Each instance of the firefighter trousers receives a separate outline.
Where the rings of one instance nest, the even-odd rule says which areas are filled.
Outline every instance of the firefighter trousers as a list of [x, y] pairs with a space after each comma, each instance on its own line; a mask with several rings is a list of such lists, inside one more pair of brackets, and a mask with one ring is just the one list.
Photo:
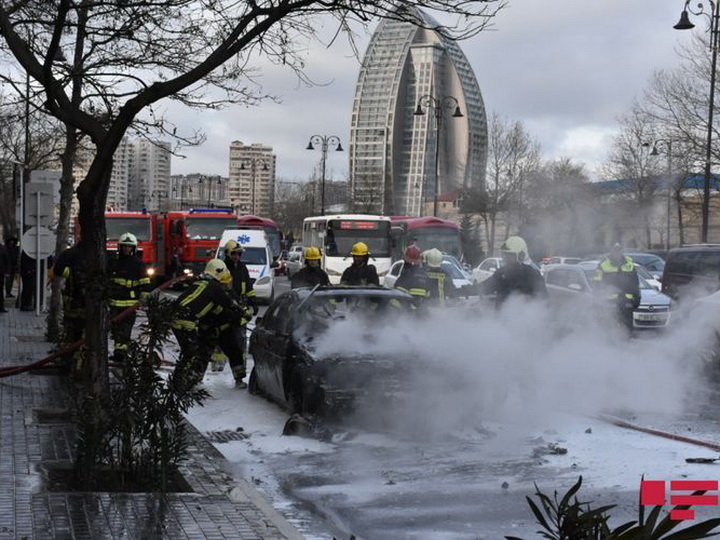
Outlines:
[[[116, 362], [121, 362], [125, 360], [128, 348], [131, 341], [131, 335], [136, 319], [136, 312], [132, 312], [119, 321], [111, 325], [110, 331], [114, 346], [113, 360]], [[109, 310], [111, 320], [128, 308], [111, 306]]]

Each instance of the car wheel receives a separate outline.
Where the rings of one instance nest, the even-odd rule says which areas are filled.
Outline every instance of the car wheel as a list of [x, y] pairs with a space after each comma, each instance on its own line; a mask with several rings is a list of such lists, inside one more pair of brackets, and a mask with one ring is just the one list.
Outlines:
[[252, 395], [259, 395], [260, 393], [259, 385], [258, 383], [256, 369], [257, 368], [253, 367], [248, 382], [248, 392]]

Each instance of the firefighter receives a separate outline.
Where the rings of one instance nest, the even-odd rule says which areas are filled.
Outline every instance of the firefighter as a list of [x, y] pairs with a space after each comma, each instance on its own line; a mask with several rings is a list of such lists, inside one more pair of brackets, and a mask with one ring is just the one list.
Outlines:
[[544, 280], [540, 272], [531, 265], [526, 242], [520, 236], [511, 236], [503, 244], [500, 249], [504, 264], [489, 278], [480, 284], [480, 289], [483, 294], [496, 294], [495, 305], [499, 307], [512, 295], [521, 295], [528, 298], [547, 298], [547, 292]]
[[422, 253], [429, 285], [429, 296], [428, 303], [445, 308], [447, 298], [455, 298], [458, 294], [451, 275], [442, 267], [443, 255], [437, 248], [433, 248]]
[[633, 326], [633, 313], [640, 303], [639, 279], [632, 259], [624, 254], [624, 247], [617, 242], [611, 249], [607, 257], [601, 260], [593, 279], [598, 285], [597, 289], [604, 299], [615, 305], [620, 322], [631, 332]]
[[[224, 247], [225, 256], [224, 261], [232, 277], [231, 290], [236, 301], [242, 306], [252, 310], [252, 316], [256, 316], [259, 310], [257, 305], [255, 292], [253, 288], [253, 281], [250, 277], [247, 266], [240, 260], [244, 249], [236, 240], [229, 240]], [[239, 356], [230, 356], [230, 363], [237, 386], [244, 388], [246, 384], [242, 381], [246, 376], [247, 354], [247, 343], [246, 338], [247, 324], [250, 320], [250, 316], [242, 319], [239, 324], [233, 324], [232, 329], [238, 346], [243, 353]], [[216, 351], [213, 355], [213, 369], [221, 372], [226, 359]]]
[[319, 248], [315, 247], [310, 247], [306, 249], [304, 254], [305, 266], [291, 277], [291, 288], [294, 289], [304, 287], [315, 287], [316, 285], [325, 286], [330, 286], [329, 278], [326, 272], [320, 268], [321, 253]]
[[416, 245], [411, 245], [406, 248], [403, 258], [404, 262], [402, 270], [397, 280], [394, 285], [395, 288], [409, 294], [413, 297], [415, 306], [418, 308], [429, 295], [428, 286], [428, 277], [422, 265], [421, 251]]
[[360, 286], [371, 285], [380, 286], [376, 268], [375, 266], [369, 263], [370, 252], [367, 245], [362, 242], [357, 242], [352, 247], [350, 255], [353, 257], [353, 263], [343, 272], [340, 283], [343, 285]]
[[[84, 254], [79, 244], [75, 244], [58, 255], [50, 272], [50, 278], [59, 280], [63, 282], [62, 295], [62, 304], [63, 314], [60, 347], [63, 348], [83, 338], [86, 321], [85, 292], [88, 281], [88, 277]], [[79, 356], [76, 362], [76, 368], [81, 368]]]
[[[119, 237], [117, 254], [108, 260], [108, 267], [109, 289], [108, 294], [109, 314], [111, 319], [146, 298], [151, 288], [151, 280], [148, 275], [146, 266], [136, 255], [138, 242], [136, 237], [132, 233], [126, 232]], [[130, 342], [133, 327], [136, 320], [136, 312], [132, 311], [111, 325], [110, 331], [114, 344], [113, 361], [122, 363], [125, 359]]]
[[[181, 373], [180, 381], [189, 376], [189, 387], [201, 381], [214, 348], [218, 345], [226, 356], [232, 359], [242, 358], [243, 352], [231, 327], [246, 324], [250, 317], [250, 312], [246, 306], [241, 306], [234, 298], [229, 288], [233, 279], [224, 261], [212, 258], [207, 264], [203, 273], [177, 299], [178, 315], [171, 325], [181, 349], [182, 355], [174, 373]], [[248, 387], [243, 381], [236, 379], [236, 387], [242, 388]]]

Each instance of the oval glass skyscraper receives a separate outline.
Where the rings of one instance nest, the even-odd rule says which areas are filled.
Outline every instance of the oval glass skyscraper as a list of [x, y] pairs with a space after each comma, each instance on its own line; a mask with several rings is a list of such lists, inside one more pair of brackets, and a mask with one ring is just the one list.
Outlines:
[[[426, 214], [428, 206], [438, 195], [452, 190], [483, 186], [487, 157], [487, 119], [480, 89], [473, 71], [457, 43], [438, 31], [413, 25], [407, 22], [386, 19], [381, 22], [373, 35], [366, 51], [358, 78], [352, 112], [350, 148], [350, 178], [354, 210], [358, 212], [415, 216]], [[438, 23], [418, 9], [416, 14], [424, 27], [439, 27]]]

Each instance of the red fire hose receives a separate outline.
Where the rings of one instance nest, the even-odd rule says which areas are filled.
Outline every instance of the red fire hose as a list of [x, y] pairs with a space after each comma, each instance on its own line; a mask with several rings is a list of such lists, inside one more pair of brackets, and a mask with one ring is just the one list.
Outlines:
[[[7, 366], [0, 369], [0, 378], [8, 377], [26, 372], [43, 368], [52, 361], [75, 352], [82, 347], [84, 343], [84, 338], [68, 345], [46, 357], [30, 364], [22, 366]], [[183, 275], [172, 279], [158, 286], [155, 290], [165, 290], [176, 284], [188, 281], [193, 278], [190, 276]], [[129, 307], [111, 319], [109, 323], [114, 324], [122, 320], [137, 310], [140, 306], [140, 301], [133, 306]]]

